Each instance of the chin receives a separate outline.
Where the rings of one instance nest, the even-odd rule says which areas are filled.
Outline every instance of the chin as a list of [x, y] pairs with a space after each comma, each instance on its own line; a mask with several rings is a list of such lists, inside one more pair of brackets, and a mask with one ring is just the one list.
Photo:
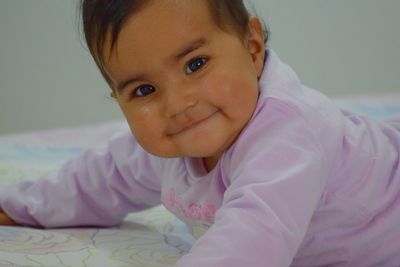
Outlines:
[[210, 144], [206, 144], [196, 149], [192, 149], [191, 152], [193, 153], [188, 153], [188, 156], [198, 158], [209, 158], [211, 157], [218, 158], [222, 155], [225, 150], [226, 149], [222, 149], [222, 148], [218, 150], [214, 149], [209, 149], [217, 147]]

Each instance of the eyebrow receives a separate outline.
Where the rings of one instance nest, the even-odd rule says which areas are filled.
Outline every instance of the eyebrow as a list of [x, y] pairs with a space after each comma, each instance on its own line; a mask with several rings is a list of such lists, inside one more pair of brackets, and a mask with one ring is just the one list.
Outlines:
[[[195, 51], [208, 44], [209, 43], [207, 39], [203, 37], [202, 37], [195, 39], [187, 44], [181, 48], [180, 48], [176, 54], [174, 54], [173, 59], [174, 61], [178, 61], [180, 60], [189, 54]], [[127, 79], [127, 80], [117, 84], [116, 87], [118, 93], [121, 94], [124, 90], [125, 87], [130, 84], [141, 80], [144, 80], [146, 76], [144, 75], [139, 75], [132, 78]]]
[[202, 37], [200, 37], [190, 42], [186, 45], [180, 49], [177, 51], [179, 51], [174, 57], [177, 61], [181, 59], [192, 52], [208, 44], [208, 40], [206, 38]]
[[142, 80], [146, 79], [144, 75], [140, 75], [133, 78], [131, 78], [116, 85], [116, 89], [119, 94], [122, 94], [127, 85]]

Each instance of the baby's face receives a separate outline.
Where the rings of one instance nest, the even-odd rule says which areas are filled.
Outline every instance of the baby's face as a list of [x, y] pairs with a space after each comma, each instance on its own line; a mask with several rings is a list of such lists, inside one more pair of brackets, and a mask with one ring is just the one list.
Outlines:
[[220, 156], [236, 139], [251, 117], [256, 106], [258, 95], [258, 76], [262, 73], [264, 50], [262, 29], [251, 30], [247, 39], [243, 41], [236, 34], [224, 32], [215, 23], [204, 0], [188, 1], [178, 1], [162, 0], [152, 2], [131, 17], [121, 30], [116, 46], [106, 58], [105, 68], [114, 85], [113, 93], [125, 116], [135, 137], [144, 149], [155, 155], [163, 157], [172, 157], [187, 156], [204, 158], [211, 169]]

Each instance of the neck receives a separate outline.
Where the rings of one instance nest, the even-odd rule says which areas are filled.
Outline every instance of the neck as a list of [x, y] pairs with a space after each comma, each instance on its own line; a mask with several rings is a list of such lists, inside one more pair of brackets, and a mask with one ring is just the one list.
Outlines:
[[217, 165], [219, 158], [220, 157], [208, 157], [201, 159], [203, 160], [203, 164], [207, 172], [209, 172]]

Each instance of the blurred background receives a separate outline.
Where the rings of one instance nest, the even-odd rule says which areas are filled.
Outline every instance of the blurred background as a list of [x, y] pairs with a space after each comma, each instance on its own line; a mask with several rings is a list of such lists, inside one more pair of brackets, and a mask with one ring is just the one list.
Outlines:
[[[85, 46], [80, 33], [76, 0], [0, 0], [0, 135], [62, 127], [69, 127], [122, 119], [122, 115], [113, 99], [109, 97], [109, 90], [95, 66]], [[338, 0], [332, 1], [310, 0], [251, 0], [253, 9], [264, 18], [271, 31], [269, 46], [277, 52], [281, 59], [293, 67], [300, 77], [304, 84], [319, 90], [332, 97], [366, 94], [380, 94], [400, 91], [400, 17], [397, 13], [400, 9], [400, 0]]]

